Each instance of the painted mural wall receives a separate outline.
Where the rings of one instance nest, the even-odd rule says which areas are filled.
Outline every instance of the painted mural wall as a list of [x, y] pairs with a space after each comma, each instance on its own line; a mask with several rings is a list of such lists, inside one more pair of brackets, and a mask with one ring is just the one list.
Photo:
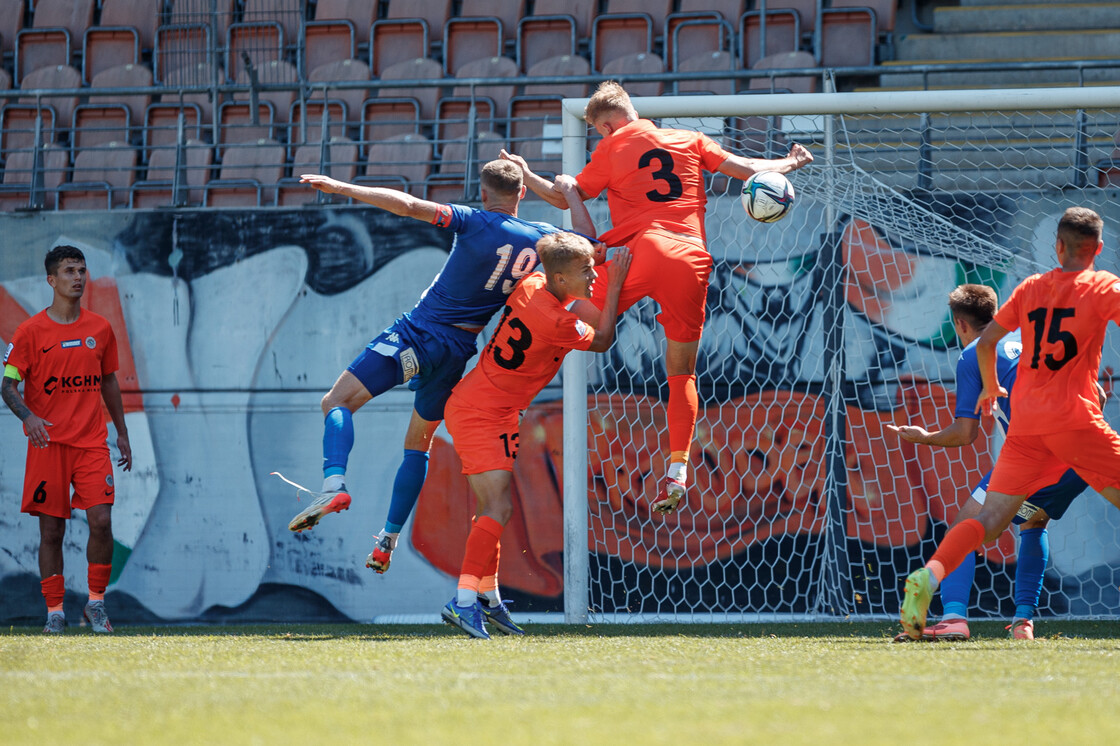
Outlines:
[[[313, 531], [291, 534], [286, 524], [302, 507], [295, 490], [269, 474], [275, 470], [312, 489], [321, 482], [321, 396], [361, 348], [418, 298], [442, 266], [451, 238], [441, 230], [367, 208], [339, 206], [296, 210], [6, 214], [0, 217], [0, 343], [5, 347], [17, 325], [51, 301], [41, 259], [50, 246], [69, 242], [84, 249], [91, 277], [87, 306], [111, 319], [121, 344], [121, 372], [134, 460], [132, 473], [118, 473], [114, 526], [117, 542], [110, 596], [115, 622], [222, 620], [432, 619], [451, 591], [473, 507], [452, 446], [442, 428], [435, 444], [429, 481], [388, 574], [378, 577], [363, 564], [383, 521], [412, 403], [409, 391], [397, 389], [365, 406], [355, 417], [356, 441], [347, 480], [355, 499], [349, 512], [327, 518]], [[712, 284], [752, 286], [752, 292], [713, 295], [701, 359], [701, 374], [739, 382], [704, 404], [702, 430], [720, 433], [725, 452], [748, 448], [737, 433], [765, 428], [750, 415], [759, 401], [797, 402], [808, 413], [818, 405], [779, 386], [785, 375], [811, 382], [821, 377], [822, 328], [810, 275], [789, 269], [824, 229], [822, 211], [809, 205], [774, 227], [749, 226], [734, 200], [715, 200], [710, 209], [711, 246], [718, 265]], [[526, 414], [515, 483], [519, 508], [503, 541], [503, 584], [525, 611], [562, 609], [559, 388], [551, 387]], [[955, 270], [933, 267], [898, 280], [933, 300], [890, 309], [876, 299], [876, 281], [862, 286], [853, 271], [848, 299], [867, 333], [850, 338], [852, 362], [893, 356], [900, 368], [919, 359], [930, 380], [914, 383], [951, 391], [956, 350], [931, 338], [943, 333], [944, 295], [961, 279]], [[0, 622], [36, 621], [40, 615], [36, 520], [19, 513], [26, 440], [14, 415], [0, 409]], [[1102, 499], [1079, 500], [1052, 529], [1053, 561], [1071, 576], [1096, 577], [1120, 564], [1120, 525]], [[632, 395], [656, 368], [658, 332], [648, 307], [627, 314], [614, 355], [594, 364], [592, 382]], [[816, 508], [793, 503], [788, 522], [757, 531], [746, 516], [714, 506], [708, 518], [723, 527], [710, 542], [686, 550], [725, 563], [774, 535], [813, 530]], [[1031, 196], [1027, 210], [1005, 198], [1009, 241], [1049, 262], [1056, 217], [1066, 204]], [[943, 521], [952, 505], [908, 500], [892, 519], [887, 544], [911, 545], [929, 520]], [[66, 588], [76, 594], [86, 592], [85, 535], [81, 512], [76, 512], [65, 542]], [[616, 526], [613, 540], [595, 551], [613, 561], [657, 564], [660, 552], [645, 539]], [[634, 474], [658, 443], [632, 444], [621, 458], [592, 432], [592, 470], [616, 458]], [[1116, 272], [1118, 210], [1104, 193], [1095, 205], [1110, 226], [1102, 265]], [[856, 474], [893, 468], [869, 449], [852, 468]], [[637, 483], [627, 497], [611, 486], [593, 502], [634, 500], [644, 487]], [[527, 202], [523, 217], [559, 221], [551, 208]], [[963, 468], [970, 474], [983, 467], [988, 454], [978, 451]], [[866, 442], [885, 442], [880, 420], [864, 418], [874, 433]], [[721, 408], [733, 401], [741, 429], [731, 428]], [[1105, 363], [1120, 368], [1116, 346], [1109, 344]], [[1114, 581], [1101, 603], [1118, 608]], [[1091, 533], [1093, 551], [1061, 551], [1061, 546], [1081, 547]], [[849, 535], [862, 540], [859, 517], [853, 517]], [[603, 398], [589, 398], [593, 424]], [[649, 400], [648, 418], [660, 417], [657, 400]], [[1117, 422], [1115, 402], [1105, 413]]]

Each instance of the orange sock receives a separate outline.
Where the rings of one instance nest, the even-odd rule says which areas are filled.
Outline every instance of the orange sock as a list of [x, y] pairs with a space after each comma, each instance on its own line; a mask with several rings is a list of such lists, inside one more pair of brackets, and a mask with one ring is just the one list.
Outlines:
[[460, 574], [459, 588], [469, 588], [477, 592], [481, 578], [496, 573], [496, 557], [503, 526], [492, 518], [483, 515], [475, 521], [468, 537]]
[[87, 573], [89, 592], [89, 601], [103, 600], [112, 570], [112, 564], [97, 564], [91, 563], [88, 567], [88, 573]]
[[986, 532], [982, 524], [976, 519], [968, 519], [950, 529], [940, 543], [931, 559], [926, 565], [939, 583], [947, 575], [957, 568], [968, 554], [978, 549], [982, 546]]
[[65, 592], [64, 577], [60, 574], [56, 574], [41, 580], [41, 589], [49, 612], [58, 612], [63, 610], [63, 603]]
[[699, 406], [695, 375], [675, 375], [668, 377], [669, 397], [667, 407], [667, 424], [669, 432], [669, 448], [671, 452], [687, 454], [690, 452]]

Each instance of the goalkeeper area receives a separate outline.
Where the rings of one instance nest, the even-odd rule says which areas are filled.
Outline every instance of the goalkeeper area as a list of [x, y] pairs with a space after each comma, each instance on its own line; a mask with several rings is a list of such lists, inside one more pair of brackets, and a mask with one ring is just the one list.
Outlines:
[[[750, 221], [739, 204], [739, 182], [713, 177], [707, 220], [708, 243], [714, 262], [697, 372], [701, 400], [687, 503], [667, 520], [650, 511], [667, 433], [662, 335], [649, 300], [620, 319], [616, 343], [606, 356], [571, 356], [565, 366], [565, 609], [567, 621], [749, 621], [891, 617], [897, 612], [903, 577], [926, 560], [974, 486], [994, 462], [1001, 441], [989, 417], [974, 445], [946, 449], [903, 442], [888, 426], [915, 424], [934, 432], [952, 423], [958, 346], [947, 304], [949, 291], [963, 282], [989, 285], [1004, 299], [1025, 276], [1053, 268], [1057, 219], [1068, 206], [1082, 205], [1100, 212], [1107, 227], [1098, 269], [1120, 270], [1116, 190], [1099, 184], [1094, 164], [1107, 157], [1120, 126], [1120, 88], [896, 92], [635, 98], [639, 114], [662, 125], [704, 131], [737, 154], [781, 158], [796, 141], [814, 153], [815, 163], [787, 175], [799, 196], [791, 214], [773, 225]], [[1119, 612], [1120, 513], [1090, 490], [1049, 526], [1050, 560], [1038, 614], [1043, 617], [1091, 617]], [[973, 617], [1010, 617], [1018, 538], [1012, 529], [982, 551], [970, 612]], [[588, 155], [582, 99], [565, 102], [564, 171], [578, 172]], [[1120, 353], [1112, 331], [1105, 344], [1101, 382], [1109, 390]], [[592, 207], [597, 223], [607, 225], [605, 204]], [[1109, 402], [1104, 416], [1117, 423], [1117, 404]]]
[[[5, 744], [82, 743], [270, 744], [319, 743], [431, 744], [460, 742], [466, 732], [509, 744], [744, 743], [890, 745], [931, 740], [950, 745], [1000, 742], [1115, 743], [1120, 736], [1120, 720], [1100, 715], [1100, 707], [1120, 694], [1114, 660], [1118, 631], [1115, 622], [1061, 622], [1050, 625], [1053, 638], [1029, 643], [1006, 640], [1001, 623], [977, 624], [972, 642], [893, 646], [887, 641], [894, 630], [884, 623], [531, 626], [526, 637], [475, 643], [445, 627], [376, 625], [295, 625], [211, 627], [128, 627], [108, 637], [72, 632], [62, 640], [25, 629], [0, 631], [0, 700], [5, 704]], [[1029, 714], [1042, 706], [1045, 718]]]

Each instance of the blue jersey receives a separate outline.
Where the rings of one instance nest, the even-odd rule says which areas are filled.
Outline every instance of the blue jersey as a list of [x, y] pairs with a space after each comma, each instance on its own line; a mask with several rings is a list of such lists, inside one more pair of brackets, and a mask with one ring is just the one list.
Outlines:
[[537, 239], [560, 230], [550, 224], [529, 222], [503, 213], [484, 211], [461, 205], [444, 205], [436, 221], [437, 226], [449, 228], [456, 233], [451, 251], [442, 269], [407, 316], [414, 322], [484, 328], [496, 310], [502, 307], [519, 279], [533, 271], [538, 263], [535, 247]]
[[[956, 402], [955, 417], [981, 418], [974, 410], [983, 387], [976, 352], [977, 340], [973, 340], [961, 353], [956, 367]], [[1010, 394], [1015, 382], [1019, 358], [1022, 352], [1022, 344], [1019, 330], [1015, 330], [1002, 338], [996, 345], [996, 364], [998, 381]], [[997, 421], [1006, 434], [1010, 421], [1011, 411], [1009, 397], [998, 398]]]

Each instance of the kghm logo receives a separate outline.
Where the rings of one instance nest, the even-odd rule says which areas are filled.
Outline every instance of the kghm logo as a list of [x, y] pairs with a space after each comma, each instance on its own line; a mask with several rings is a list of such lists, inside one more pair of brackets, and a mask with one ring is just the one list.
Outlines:
[[100, 389], [102, 376], [98, 375], [74, 375], [58, 377], [52, 375], [44, 382], [43, 389], [47, 395], [51, 395], [60, 387], [64, 393], [95, 390]]

